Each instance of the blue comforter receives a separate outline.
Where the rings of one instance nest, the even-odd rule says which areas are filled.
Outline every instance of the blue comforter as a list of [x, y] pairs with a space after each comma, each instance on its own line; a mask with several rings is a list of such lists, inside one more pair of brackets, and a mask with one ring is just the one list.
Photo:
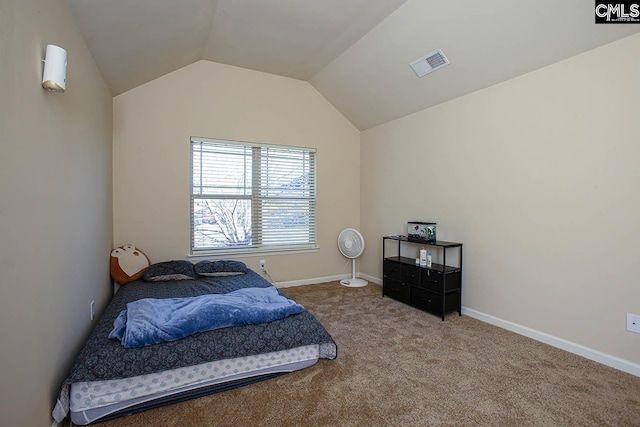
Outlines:
[[126, 310], [122, 310], [114, 322], [114, 327], [108, 338], [118, 338], [125, 348], [141, 347], [166, 341], [174, 341], [196, 333], [233, 326], [268, 322], [283, 318], [289, 315], [304, 311], [304, 307], [294, 301], [279, 294], [275, 287], [267, 288], [246, 288], [224, 294], [212, 294], [193, 297], [160, 299], [147, 298], [128, 303]]

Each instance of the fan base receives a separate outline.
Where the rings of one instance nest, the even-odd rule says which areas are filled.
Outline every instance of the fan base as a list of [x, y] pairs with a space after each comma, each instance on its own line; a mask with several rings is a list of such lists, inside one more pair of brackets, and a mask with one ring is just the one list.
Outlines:
[[344, 286], [351, 287], [362, 287], [367, 285], [368, 283], [366, 280], [357, 278], [353, 278], [351, 279], [344, 279], [340, 281], [340, 284]]

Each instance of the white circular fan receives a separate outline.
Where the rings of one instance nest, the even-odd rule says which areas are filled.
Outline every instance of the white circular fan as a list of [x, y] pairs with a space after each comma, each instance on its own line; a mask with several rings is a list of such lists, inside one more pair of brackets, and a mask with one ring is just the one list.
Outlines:
[[340, 233], [338, 237], [338, 246], [341, 253], [346, 257], [352, 259], [352, 278], [341, 280], [340, 283], [345, 286], [354, 287], [359, 287], [366, 286], [368, 282], [362, 279], [356, 278], [356, 259], [363, 253], [365, 245], [363, 237], [358, 231], [352, 228], [347, 228]]

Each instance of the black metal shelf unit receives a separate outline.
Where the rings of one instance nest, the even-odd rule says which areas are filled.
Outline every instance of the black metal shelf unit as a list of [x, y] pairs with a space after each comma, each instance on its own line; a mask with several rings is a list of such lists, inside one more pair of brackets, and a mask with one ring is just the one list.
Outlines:
[[[457, 310], [461, 316], [462, 284], [462, 243], [442, 241], [426, 242], [409, 240], [407, 236], [398, 235], [383, 237], [383, 282], [382, 297], [386, 295], [390, 297], [441, 317], [444, 322], [446, 313]], [[401, 255], [403, 243], [428, 247], [436, 247], [442, 256], [442, 263], [432, 263], [431, 267], [417, 265], [414, 258], [406, 257]], [[447, 265], [447, 250], [457, 249], [458, 253], [456, 266]], [[386, 250], [387, 241], [397, 241], [397, 255], [387, 257]]]

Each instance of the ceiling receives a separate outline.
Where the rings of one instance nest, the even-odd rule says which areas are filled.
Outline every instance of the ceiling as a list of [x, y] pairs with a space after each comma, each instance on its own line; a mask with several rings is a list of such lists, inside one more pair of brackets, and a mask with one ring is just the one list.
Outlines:
[[[363, 130], [518, 76], [640, 31], [640, 25], [628, 24], [610, 25], [594, 24], [594, 3], [583, 0], [455, 0], [138, 0], [116, 1], [92, 0], [66, 0], [103, 76], [114, 96], [199, 60], [203, 59], [308, 81], [359, 129]], [[417, 77], [407, 64], [437, 49], [441, 49], [452, 64], [422, 78]]]

